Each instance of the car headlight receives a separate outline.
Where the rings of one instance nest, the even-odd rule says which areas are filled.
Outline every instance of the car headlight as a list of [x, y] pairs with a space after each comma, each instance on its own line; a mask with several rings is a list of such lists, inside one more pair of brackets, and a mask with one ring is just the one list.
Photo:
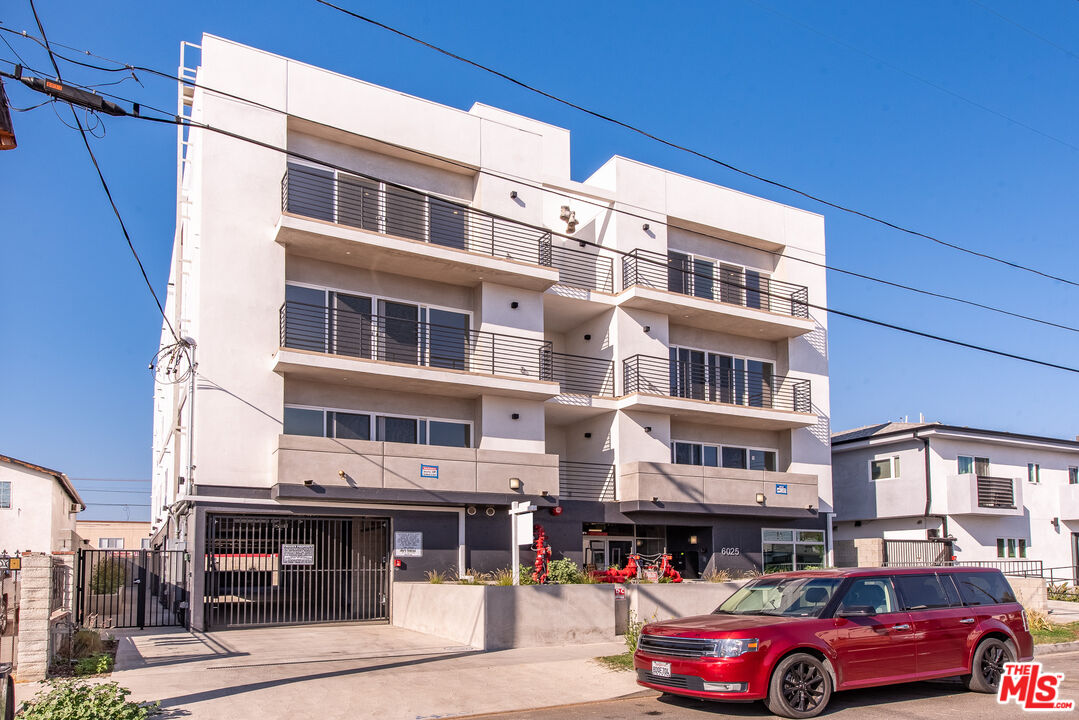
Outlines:
[[727, 658], [736, 657], [749, 652], [756, 652], [759, 647], [759, 639], [734, 639], [728, 638], [715, 641], [714, 651], [708, 654], [715, 657], [722, 657]]

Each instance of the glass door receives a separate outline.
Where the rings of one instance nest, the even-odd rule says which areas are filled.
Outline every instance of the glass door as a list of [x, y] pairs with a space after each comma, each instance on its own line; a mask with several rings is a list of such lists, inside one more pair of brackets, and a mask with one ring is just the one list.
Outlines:
[[332, 299], [331, 334], [335, 354], [370, 358], [372, 353], [371, 320], [372, 301], [369, 297], [349, 295], [335, 292]]
[[378, 352], [378, 359], [393, 362], [419, 364], [422, 357], [419, 327], [419, 306], [383, 300], [379, 300], [380, 321], [377, 332]]
[[671, 394], [676, 397], [699, 399], [705, 399], [706, 383], [705, 352], [683, 348], [670, 348], [671, 370]]
[[429, 201], [430, 221], [430, 242], [444, 246], [459, 249], [466, 250], [466, 207], [431, 197]]
[[470, 319], [468, 314], [431, 308], [428, 312], [429, 320], [428, 330], [429, 366], [434, 367], [467, 370], [469, 366], [469, 329]]

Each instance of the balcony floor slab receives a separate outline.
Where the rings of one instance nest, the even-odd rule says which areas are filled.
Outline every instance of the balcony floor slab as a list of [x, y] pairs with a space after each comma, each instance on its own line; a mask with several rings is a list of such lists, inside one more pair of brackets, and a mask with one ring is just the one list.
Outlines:
[[617, 410], [638, 410], [670, 415], [670, 417], [699, 423], [766, 430], [779, 430], [812, 427], [819, 421], [816, 414], [773, 409], [640, 393], [634, 393], [618, 399]]

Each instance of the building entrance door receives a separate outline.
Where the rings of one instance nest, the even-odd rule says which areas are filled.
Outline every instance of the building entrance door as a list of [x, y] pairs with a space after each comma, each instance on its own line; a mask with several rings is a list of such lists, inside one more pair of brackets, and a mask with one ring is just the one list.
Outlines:
[[594, 565], [597, 571], [603, 571], [613, 566], [624, 568], [629, 555], [633, 552], [633, 537], [605, 537], [585, 536], [584, 541], [584, 561], [586, 566]]

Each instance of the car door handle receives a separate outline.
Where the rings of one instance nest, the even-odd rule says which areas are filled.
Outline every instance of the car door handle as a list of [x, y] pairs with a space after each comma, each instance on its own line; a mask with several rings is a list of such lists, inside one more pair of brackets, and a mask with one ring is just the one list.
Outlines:
[[959, 623], [964, 624], [972, 624], [976, 621], [975, 620], [974, 618], [964, 618], [959, 620]]
[[898, 624], [893, 626], [893, 630], [902, 631], [910, 630], [911, 626], [908, 624]]

